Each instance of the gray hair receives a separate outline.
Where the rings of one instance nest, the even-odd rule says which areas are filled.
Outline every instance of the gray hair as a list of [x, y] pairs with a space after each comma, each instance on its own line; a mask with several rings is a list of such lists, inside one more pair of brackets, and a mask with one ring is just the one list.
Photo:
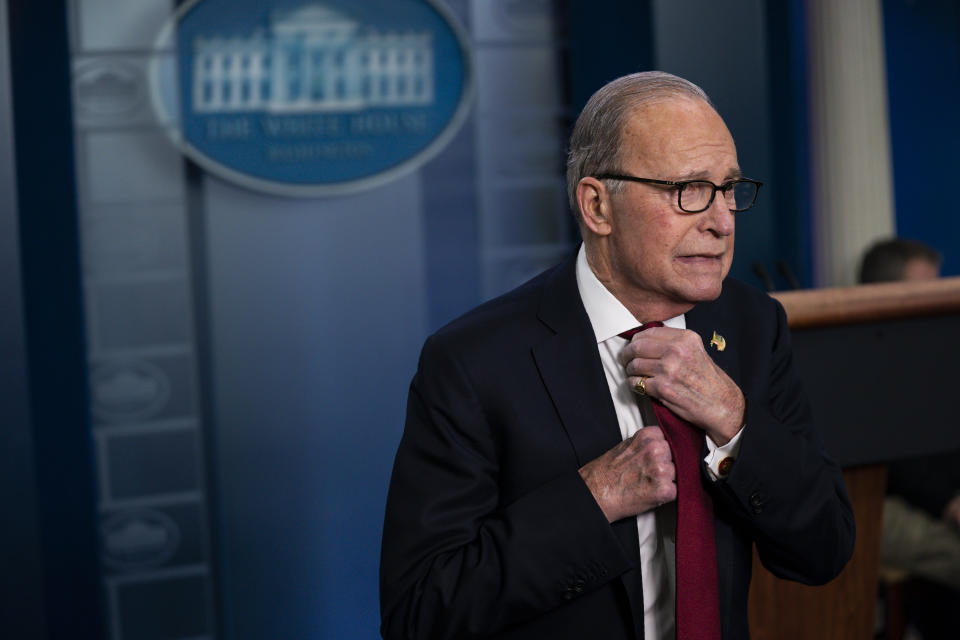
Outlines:
[[[580, 219], [580, 212], [576, 197], [577, 185], [582, 178], [601, 172], [619, 172], [621, 159], [619, 155], [622, 132], [628, 118], [632, 112], [643, 105], [674, 98], [691, 98], [701, 100], [713, 107], [712, 103], [704, 91], [692, 82], [662, 71], [647, 71], [632, 74], [615, 79], [595, 92], [583, 109], [576, 122], [570, 140], [567, 158], [567, 187], [570, 206], [575, 218]], [[624, 185], [619, 181], [610, 181], [608, 185], [611, 192], [618, 192]]]

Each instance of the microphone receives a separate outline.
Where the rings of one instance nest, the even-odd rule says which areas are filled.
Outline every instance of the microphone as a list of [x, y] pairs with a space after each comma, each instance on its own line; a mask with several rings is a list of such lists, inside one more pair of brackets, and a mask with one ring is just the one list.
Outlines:
[[773, 282], [769, 274], [761, 262], [757, 261], [752, 263], [751, 268], [752, 272], [760, 279], [767, 292], [775, 291], [776, 290]]
[[800, 289], [801, 287], [799, 281], [785, 260], [780, 259], [776, 261], [776, 268], [785, 278], [792, 289]]

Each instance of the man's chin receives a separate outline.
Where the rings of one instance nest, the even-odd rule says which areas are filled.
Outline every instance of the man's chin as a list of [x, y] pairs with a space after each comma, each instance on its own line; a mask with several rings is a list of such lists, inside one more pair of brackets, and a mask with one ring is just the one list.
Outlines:
[[722, 291], [722, 279], [705, 282], [694, 283], [688, 288], [683, 291], [680, 297], [682, 300], [690, 304], [695, 304], [701, 302], [706, 302], [714, 300], [719, 297]]

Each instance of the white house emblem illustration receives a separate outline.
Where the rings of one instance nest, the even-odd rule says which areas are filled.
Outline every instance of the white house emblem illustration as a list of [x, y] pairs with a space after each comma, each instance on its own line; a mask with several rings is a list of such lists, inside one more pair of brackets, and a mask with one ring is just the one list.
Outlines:
[[156, 37], [149, 72], [150, 97], [155, 114], [173, 143], [203, 169], [243, 187], [286, 196], [313, 197], [354, 193], [385, 184], [422, 166], [450, 143], [474, 106], [475, 83], [472, 47], [466, 31], [443, 0], [182, 0]]
[[393, 32], [364, 26], [323, 4], [311, 4], [292, 11], [278, 11], [271, 14], [268, 29], [258, 29], [246, 37], [199, 36], [194, 41], [192, 105], [195, 114], [230, 113], [255, 110], [288, 114], [328, 111], [355, 111], [376, 107], [432, 106], [434, 99], [434, 60], [432, 33], [428, 31]]

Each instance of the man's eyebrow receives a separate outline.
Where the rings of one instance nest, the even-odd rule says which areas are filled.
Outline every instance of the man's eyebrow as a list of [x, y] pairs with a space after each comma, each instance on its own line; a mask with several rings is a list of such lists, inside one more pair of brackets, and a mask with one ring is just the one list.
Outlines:
[[[696, 171], [692, 171], [675, 178], [674, 181], [681, 182], [695, 180], [710, 180], [709, 171], [697, 170]], [[724, 182], [741, 178], [743, 177], [742, 171], [738, 168], [731, 168], [727, 173], [723, 181]]]

